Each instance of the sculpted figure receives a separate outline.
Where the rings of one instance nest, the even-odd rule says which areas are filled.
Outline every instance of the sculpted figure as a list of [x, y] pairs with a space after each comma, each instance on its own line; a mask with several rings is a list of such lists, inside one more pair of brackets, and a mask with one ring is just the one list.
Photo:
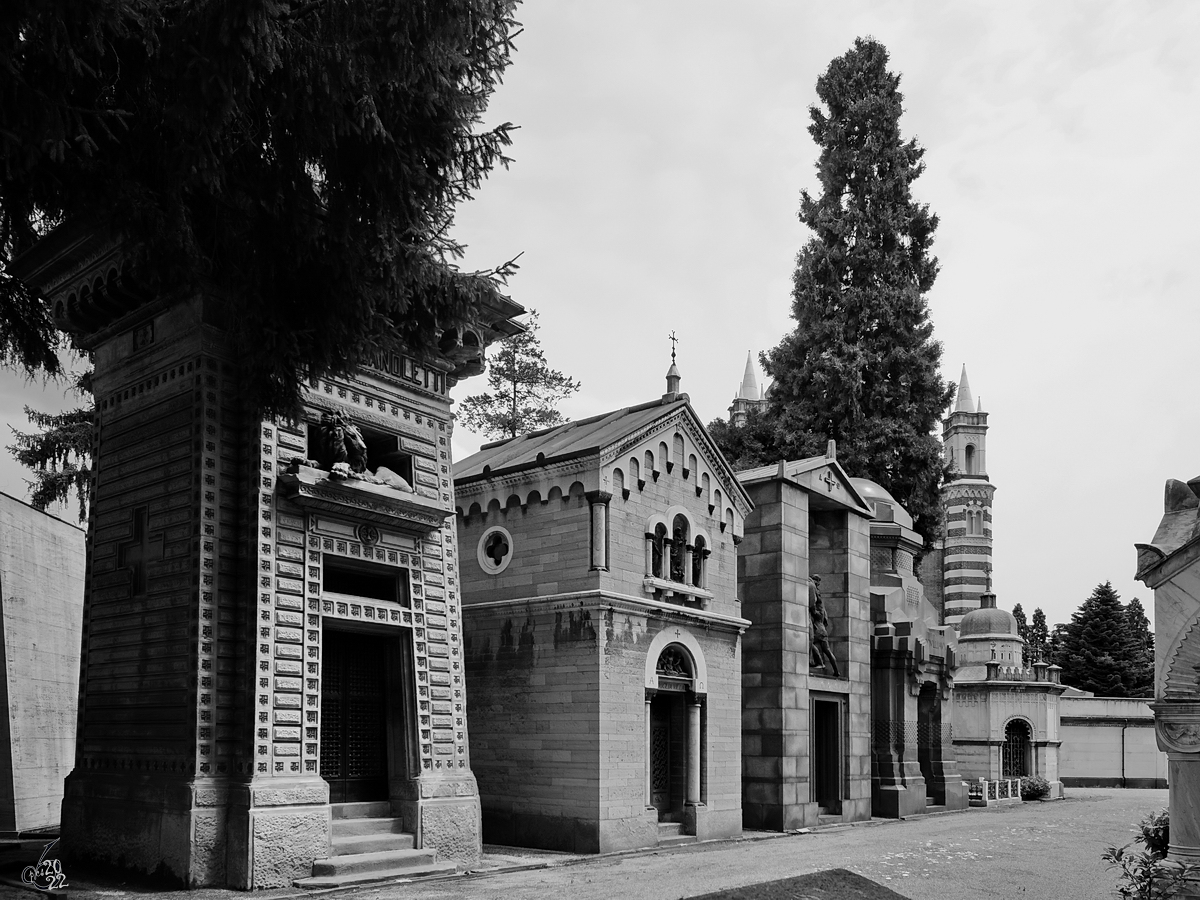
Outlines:
[[367, 448], [361, 433], [357, 427], [349, 422], [345, 415], [341, 413], [324, 412], [321, 419], [322, 447], [324, 454], [323, 464], [333, 472], [334, 467], [343, 464], [352, 472], [361, 474], [366, 471], [367, 459]]
[[810, 653], [812, 665], [824, 668], [831, 668], [835, 677], [840, 677], [840, 671], [830, 646], [828, 638], [829, 621], [819, 591], [820, 577], [812, 574], [810, 585], [810, 602], [809, 607], [811, 628], [810, 633]]

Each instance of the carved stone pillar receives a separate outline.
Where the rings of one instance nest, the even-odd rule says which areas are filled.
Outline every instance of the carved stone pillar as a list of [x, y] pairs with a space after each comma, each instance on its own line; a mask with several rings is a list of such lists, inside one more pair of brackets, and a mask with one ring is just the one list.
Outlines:
[[694, 806], [700, 804], [701, 788], [700, 768], [701, 764], [701, 705], [704, 699], [698, 695], [693, 695], [688, 706], [688, 742], [687, 746], [688, 760], [686, 798], [686, 804]]
[[689, 586], [693, 586], [693, 562], [694, 546], [689, 543], [685, 544], [684, 563], [684, 583]]
[[654, 535], [648, 531], [644, 536], [645, 540], [645, 574], [648, 578], [654, 575], [653, 568]]

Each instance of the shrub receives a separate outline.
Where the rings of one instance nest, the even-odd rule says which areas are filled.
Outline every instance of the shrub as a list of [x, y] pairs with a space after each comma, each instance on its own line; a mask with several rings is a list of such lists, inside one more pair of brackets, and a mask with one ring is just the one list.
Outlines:
[[1149, 852], [1160, 858], [1166, 858], [1169, 846], [1169, 810], [1164, 808], [1157, 813], [1148, 813], [1138, 824], [1141, 834], [1136, 840], [1144, 844]]
[[1037, 800], [1042, 799], [1049, 795], [1050, 791], [1050, 786], [1048, 780], [1044, 777], [1035, 775], [1022, 777], [1020, 783], [1020, 795], [1022, 800]]
[[1137, 824], [1141, 834], [1134, 840], [1147, 846], [1144, 852], [1129, 852], [1130, 845], [1121, 848], [1109, 847], [1101, 857], [1121, 870], [1116, 892], [1127, 900], [1158, 900], [1175, 896], [1187, 881], [1200, 878], [1200, 867], [1166, 859], [1169, 843], [1169, 811], [1164, 809], [1157, 813], [1149, 813]]

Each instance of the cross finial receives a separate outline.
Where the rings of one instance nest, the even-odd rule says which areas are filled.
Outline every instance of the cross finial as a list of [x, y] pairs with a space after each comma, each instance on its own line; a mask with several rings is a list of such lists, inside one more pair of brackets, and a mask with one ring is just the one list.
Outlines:
[[669, 336], [669, 340], [671, 341], [672, 345], [672, 362], [674, 363], [676, 360], [676, 345], [678, 340], [673, 329]]

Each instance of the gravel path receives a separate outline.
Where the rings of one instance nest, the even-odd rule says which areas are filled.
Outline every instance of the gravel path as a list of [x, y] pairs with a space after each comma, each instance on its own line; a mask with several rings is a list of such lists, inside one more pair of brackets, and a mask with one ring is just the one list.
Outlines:
[[923, 817], [902, 822], [879, 821], [807, 834], [690, 846], [673, 850], [594, 858], [533, 871], [513, 872], [422, 884], [412, 883], [355, 890], [353, 898], [419, 898], [423, 900], [562, 900], [614, 900], [671, 900], [836, 867], [848, 868], [915, 900], [982, 900], [986, 898], [1029, 898], [1033, 900], [1093, 900], [1115, 897], [1115, 876], [1099, 858], [1105, 847], [1133, 841], [1135, 823], [1147, 812], [1167, 806], [1167, 790], [1071, 790], [1066, 800]]

